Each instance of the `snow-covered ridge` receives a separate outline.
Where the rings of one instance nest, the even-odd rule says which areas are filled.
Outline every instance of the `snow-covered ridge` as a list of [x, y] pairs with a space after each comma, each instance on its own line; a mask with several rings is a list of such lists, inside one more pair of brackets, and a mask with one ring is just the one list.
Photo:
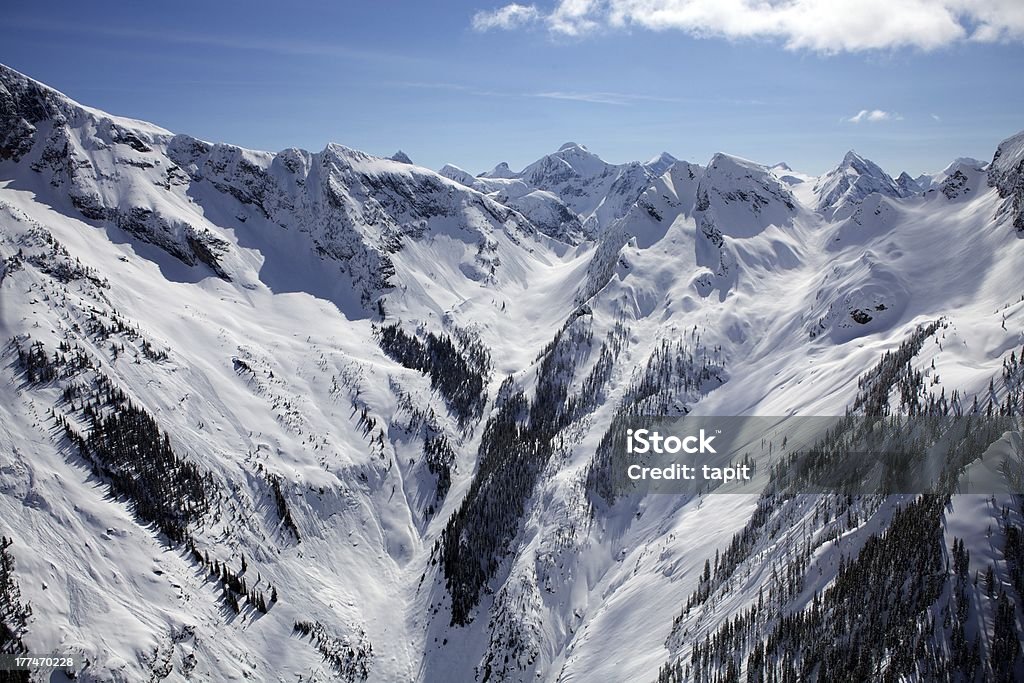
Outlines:
[[[202, 263], [224, 279], [232, 278], [240, 255], [232, 250], [226, 230], [259, 231], [262, 223], [304, 235], [311, 253], [335, 259], [340, 275], [348, 280], [360, 306], [369, 307], [394, 286], [394, 255], [411, 241], [442, 235], [466, 245], [465, 268], [476, 270], [480, 279], [494, 278], [499, 261], [473, 255], [495, 230], [515, 240], [535, 233], [535, 228], [521, 214], [455, 182], [403, 160], [381, 159], [333, 143], [317, 154], [291, 148], [276, 154], [211, 143], [96, 112], [3, 66], [0, 70], [3, 103], [3, 159], [30, 166], [85, 218], [118, 228], [133, 237], [158, 246], [190, 266]], [[237, 208], [206, 213], [206, 204], [224, 204], [217, 194], [231, 196]]]

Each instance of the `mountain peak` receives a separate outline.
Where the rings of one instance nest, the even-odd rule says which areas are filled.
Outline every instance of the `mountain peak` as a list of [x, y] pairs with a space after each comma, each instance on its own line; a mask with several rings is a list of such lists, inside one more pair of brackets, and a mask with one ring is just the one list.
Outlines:
[[459, 167], [452, 164], [446, 164], [437, 172], [441, 175], [468, 187], [472, 187], [475, 179], [470, 173]]
[[900, 191], [901, 196], [907, 197], [918, 194], [922, 191], [921, 185], [911, 176], [904, 170], [896, 180], [896, 183]]
[[409, 156], [401, 150], [398, 150], [389, 158], [390, 160], [406, 164], [413, 164], [413, 162]]
[[606, 164], [598, 155], [592, 152], [584, 145], [571, 142], [567, 142], [560, 147], [557, 152], [547, 155], [540, 160], [541, 162], [545, 159], [553, 159], [572, 164], [592, 164], [596, 163], [602, 165]]
[[852, 165], [857, 163], [866, 161], [866, 159], [859, 154], [854, 150], [851, 149], [846, 153], [844, 157], [841, 165], [845, 166]]
[[482, 177], [505, 179], [513, 178], [517, 176], [510, 168], [508, 162], [502, 161], [495, 166], [492, 170], [481, 174]]
[[814, 189], [819, 199], [817, 207], [819, 211], [834, 214], [843, 205], [858, 204], [866, 197], [875, 192], [892, 197], [904, 196], [895, 180], [878, 165], [851, 149], [846, 153], [840, 165], [820, 178]]
[[983, 161], [969, 157], [958, 157], [951, 162], [939, 175], [943, 175], [948, 176], [963, 168], [974, 170], [981, 170], [985, 168], [988, 163]]
[[667, 152], [662, 152], [661, 154], [652, 158], [644, 165], [656, 175], [661, 175], [679, 160]]
[[766, 172], [766, 167], [756, 162], [740, 157], [720, 152], [713, 155], [707, 167], [721, 170], [726, 169], [741, 169], [749, 173], [754, 172], [761, 174]]
[[589, 151], [585, 146], [570, 142], [565, 144], [556, 152], [545, 156], [525, 168], [520, 176], [540, 189], [551, 189], [573, 178], [592, 178], [606, 175], [612, 171], [614, 167], [604, 161], [597, 155]]
[[891, 176], [882, 169], [877, 164], [853, 150], [847, 152], [839, 166], [836, 170], [839, 171], [850, 169], [861, 175], [867, 175], [891, 180]]

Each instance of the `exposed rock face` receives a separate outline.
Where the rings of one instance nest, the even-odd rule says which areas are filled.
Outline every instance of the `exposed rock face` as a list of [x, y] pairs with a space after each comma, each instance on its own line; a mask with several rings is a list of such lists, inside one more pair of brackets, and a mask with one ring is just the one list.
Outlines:
[[1017, 232], [1024, 232], [1024, 133], [1019, 133], [1005, 140], [998, 146], [988, 170], [988, 182], [990, 186], [996, 187], [1001, 197], [1005, 198], [1004, 210], [1010, 213]]

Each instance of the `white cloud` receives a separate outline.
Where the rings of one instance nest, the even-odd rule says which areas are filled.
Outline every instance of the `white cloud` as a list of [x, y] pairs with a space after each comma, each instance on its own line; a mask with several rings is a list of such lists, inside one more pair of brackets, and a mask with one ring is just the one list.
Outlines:
[[601, 3], [596, 0], [559, 0], [557, 6], [546, 18], [551, 30], [569, 35], [578, 35], [592, 31], [601, 25], [600, 15], [601, 11]]
[[932, 119], [937, 122], [941, 122], [942, 120], [940, 116], [938, 114], [932, 113], [931, 116]]
[[873, 123], [894, 120], [902, 120], [902, 116], [896, 113], [877, 109], [871, 110], [863, 109], [853, 116], [842, 120], [852, 123], [857, 124], [864, 122]]
[[478, 11], [472, 18], [472, 27], [478, 31], [485, 31], [493, 29], [511, 30], [536, 21], [542, 17], [536, 6], [512, 3], [491, 11]]
[[1024, 2], [1016, 0], [558, 0], [547, 12], [534, 5], [511, 4], [490, 12], [477, 12], [472, 21], [476, 30], [511, 29], [530, 23], [543, 24], [552, 32], [570, 35], [585, 34], [599, 28], [623, 28], [638, 27], [654, 30], [680, 30], [699, 37], [749, 38], [781, 40], [786, 48], [830, 53], [909, 47], [930, 50], [965, 40], [987, 42], [1024, 40]]

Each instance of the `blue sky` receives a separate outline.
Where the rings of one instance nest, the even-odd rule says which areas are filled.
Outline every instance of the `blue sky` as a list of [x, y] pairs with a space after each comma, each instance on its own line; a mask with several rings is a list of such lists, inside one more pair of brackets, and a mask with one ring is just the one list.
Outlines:
[[[578, 141], [611, 162], [646, 159], [663, 151], [704, 164], [718, 150], [769, 163], [785, 161], [798, 170], [824, 172], [852, 147], [894, 174], [939, 170], [957, 155], [989, 159], [998, 141], [1024, 128], [1024, 1], [974, 0], [981, 10], [973, 15], [940, 15], [959, 0], [864, 0], [836, 5], [833, 0], [786, 0], [802, 6], [798, 15], [750, 14], [747, 0], [554, 0], [506, 7], [500, 2], [246, 2], [109, 3], [7, 1], [0, 24], [0, 61], [63, 91], [82, 102], [117, 114], [145, 119], [175, 131], [270, 151], [292, 146], [319, 150], [330, 140], [383, 156], [403, 148], [415, 162], [435, 169], [448, 161], [478, 174], [505, 159], [516, 169], [559, 147], [564, 141]], [[829, 6], [860, 6], [834, 22]], [[897, 14], [901, 2], [919, 14]]]

